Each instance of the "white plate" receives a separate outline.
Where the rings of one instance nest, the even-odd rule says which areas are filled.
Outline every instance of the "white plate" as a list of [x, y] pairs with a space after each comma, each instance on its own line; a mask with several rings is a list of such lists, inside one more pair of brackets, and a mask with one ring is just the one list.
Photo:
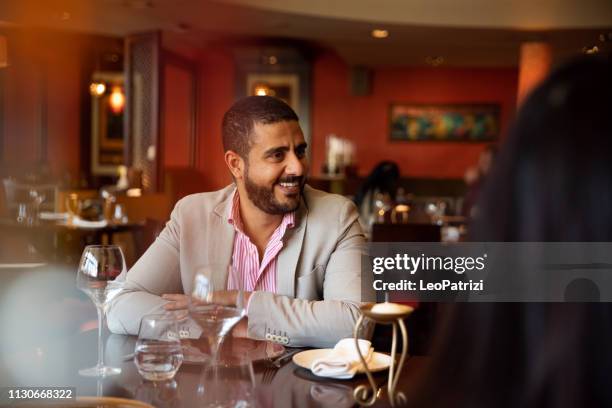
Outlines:
[[[321, 358], [332, 351], [332, 349], [311, 349], [313, 350], [308, 350], [298, 353], [293, 356], [293, 362], [299, 366], [310, 370], [313, 362], [317, 359]], [[369, 372], [376, 372], [386, 370], [390, 365], [392, 360], [390, 356], [386, 354], [378, 352], [374, 352], [368, 364]], [[364, 368], [360, 366], [357, 371], [359, 373], [365, 373]]]

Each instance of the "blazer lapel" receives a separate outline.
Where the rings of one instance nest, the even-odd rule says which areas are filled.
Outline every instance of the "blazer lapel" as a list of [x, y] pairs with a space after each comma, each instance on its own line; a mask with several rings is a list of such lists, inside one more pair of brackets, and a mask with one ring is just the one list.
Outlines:
[[227, 286], [228, 272], [228, 268], [231, 263], [233, 248], [235, 231], [233, 226], [227, 220], [227, 215], [231, 208], [234, 193], [232, 191], [223, 202], [215, 207], [211, 228], [208, 236], [211, 244], [208, 259], [209, 264], [214, 268], [212, 279], [215, 290], [224, 290]]
[[277, 271], [277, 293], [280, 295], [295, 297], [295, 279], [297, 264], [299, 260], [306, 228], [308, 213], [308, 208], [303, 201], [296, 215], [296, 227], [287, 230], [284, 239], [284, 245], [278, 256]]

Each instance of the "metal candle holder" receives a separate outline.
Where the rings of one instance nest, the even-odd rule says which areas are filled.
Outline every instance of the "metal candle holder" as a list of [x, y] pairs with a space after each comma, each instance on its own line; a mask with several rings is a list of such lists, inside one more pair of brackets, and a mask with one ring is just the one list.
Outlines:
[[[377, 323], [384, 324], [392, 324], [392, 335], [391, 360], [389, 371], [389, 375], [387, 387], [389, 401], [392, 407], [406, 403], [406, 396], [401, 392], [396, 392], [396, 388], [404, 362], [408, 353], [408, 334], [403, 319], [413, 312], [413, 308], [409, 306], [386, 302], [378, 305], [385, 305], [387, 310], [380, 310], [372, 313], [372, 308], [377, 304], [366, 304], [361, 307], [361, 314], [356, 324], [354, 331], [354, 335], [357, 352], [359, 356], [367, 376], [369, 384], [365, 384], [357, 386], [353, 393], [354, 398], [359, 405], [364, 406], [370, 406], [375, 403], [380, 392], [379, 388], [376, 384], [358, 345], [358, 334], [365, 317], [369, 318]], [[397, 368], [395, 365], [396, 360], [397, 336], [398, 326], [401, 333], [403, 347]]]

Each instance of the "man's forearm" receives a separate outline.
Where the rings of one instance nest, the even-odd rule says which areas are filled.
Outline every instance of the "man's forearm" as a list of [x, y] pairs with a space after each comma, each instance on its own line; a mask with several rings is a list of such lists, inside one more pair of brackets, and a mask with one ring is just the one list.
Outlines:
[[[290, 346], [332, 347], [340, 338], [351, 337], [360, 312], [358, 303], [338, 300], [312, 300], [296, 299], [267, 292], [254, 292], [251, 298], [251, 303], [248, 316], [248, 337], [267, 340], [274, 340]], [[370, 335], [370, 328], [366, 326], [363, 333], [366, 338]]]

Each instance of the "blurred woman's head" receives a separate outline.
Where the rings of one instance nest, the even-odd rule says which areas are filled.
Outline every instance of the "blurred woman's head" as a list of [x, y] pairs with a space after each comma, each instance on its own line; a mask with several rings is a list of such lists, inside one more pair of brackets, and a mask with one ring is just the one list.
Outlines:
[[[483, 242], [612, 241], [612, 73], [612, 59], [591, 57], [574, 61], [555, 71], [526, 101], [496, 159], [479, 201], [479, 210], [471, 232], [471, 240]], [[609, 389], [609, 371], [612, 366], [612, 307], [607, 303], [505, 303], [471, 304], [454, 304], [445, 315], [434, 344], [432, 363], [413, 406], [500, 407], [520, 406], [527, 407], [612, 406], [612, 394]]]
[[612, 119], [612, 59], [590, 57], [577, 60], [558, 69], [539, 87], [531, 94], [522, 107], [497, 158], [478, 205], [479, 211], [474, 227], [473, 240], [490, 241], [612, 241]]
[[400, 174], [398, 165], [394, 162], [390, 161], [382, 161], [375, 166], [360, 188], [355, 197], [355, 204], [359, 207], [368, 193], [377, 192], [389, 195], [394, 200], [396, 192]]

